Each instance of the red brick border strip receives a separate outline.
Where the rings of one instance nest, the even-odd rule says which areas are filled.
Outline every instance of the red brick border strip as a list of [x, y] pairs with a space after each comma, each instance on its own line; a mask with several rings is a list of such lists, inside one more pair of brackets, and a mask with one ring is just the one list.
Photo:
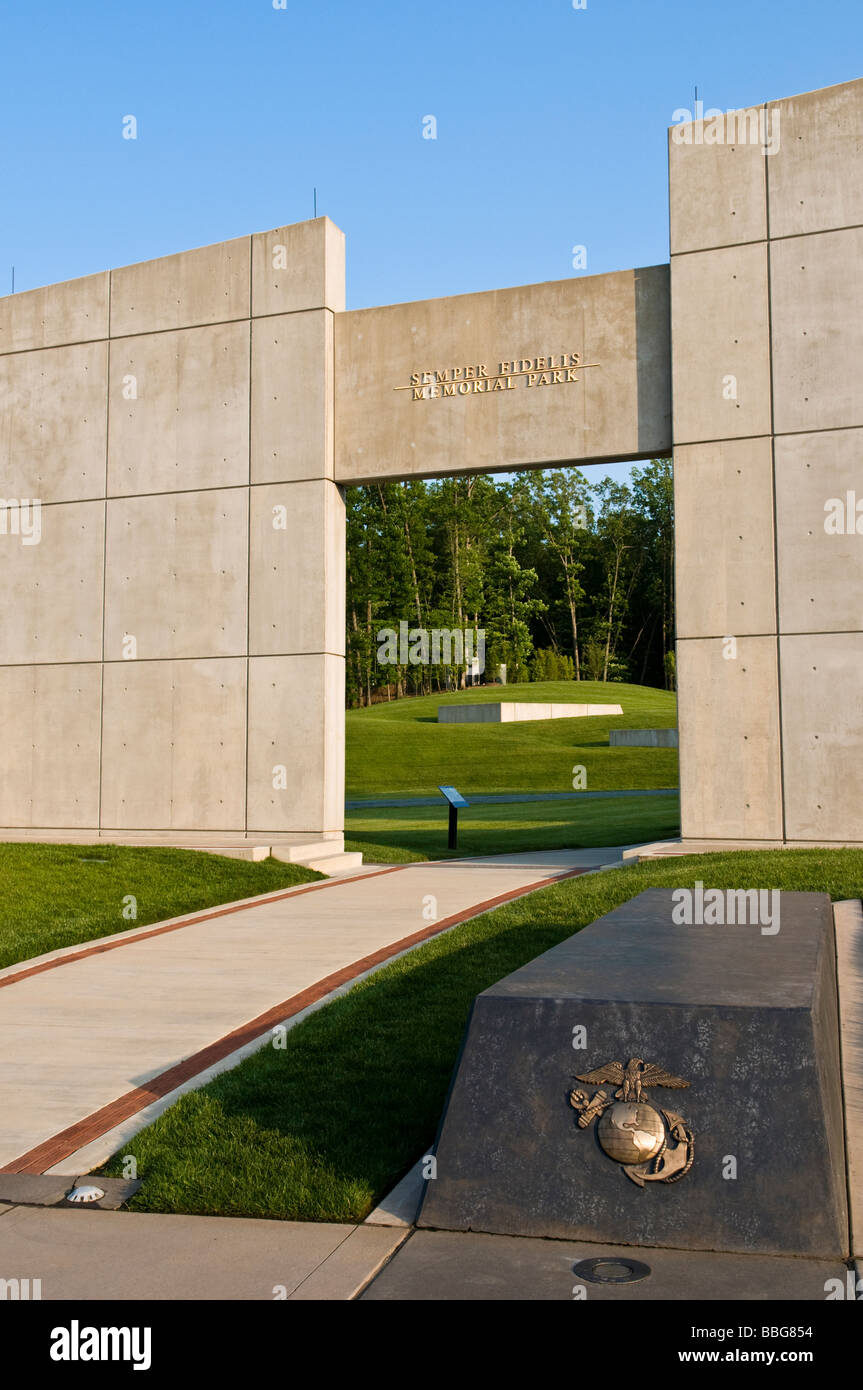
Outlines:
[[87, 957], [99, 954], [209, 920], [326, 888], [365, 880], [413, 867], [413, 862], [395, 865], [363, 874], [342, 878], [334, 878], [302, 885], [267, 895], [261, 895], [217, 908], [201, 910], [165, 924], [155, 925], [152, 929], [118, 934], [107, 941], [74, 951], [0, 977], [0, 988], [16, 983], [21, 980]]
[[38, 1145], [0, 1168], [0, 1172], [41, 1174], [118, 1125], [240, 1048], [260, 1037], [276, 1025], [292, 1017], [338, 988], [395, 956], [471, 918], [556, 882], [586, 873], [587, 868], [577, 868], [559, 873], [485, 901], [408, 936], [325, 977], [148, 1081]]

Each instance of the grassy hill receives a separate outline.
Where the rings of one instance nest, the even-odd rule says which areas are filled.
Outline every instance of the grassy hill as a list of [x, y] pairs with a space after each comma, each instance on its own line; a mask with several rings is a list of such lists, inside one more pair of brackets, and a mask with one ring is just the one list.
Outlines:
[[[675, 727], [676, 701], [673, 693], [641, 686], [592, 682], [556, 682], [489, 687], [399, 700], [346, 712], [347, 755], [346, 794], [349, 799], [372, 798], [394, 793], [406, 796], [432, 796], [440, 783], [454, 783], [465, 794], [571, 791], [574, 764], [587, 768], [587, 790], [667, 788], [678, 786], [676, 749], [609, 748], [607, 735], [612, 728]], [[623, 716], [553, 720], [503, 725], [438, 725], [436, 712], [441, 705], [498, 701], [621, 704]]]

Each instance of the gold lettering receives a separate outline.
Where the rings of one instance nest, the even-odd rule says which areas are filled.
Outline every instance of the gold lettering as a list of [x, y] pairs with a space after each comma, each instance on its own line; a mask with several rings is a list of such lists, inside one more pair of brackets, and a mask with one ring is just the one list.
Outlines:
[[492, 390], [515, 389], [522, 381], [528, 387], [579, 381], [578, 371], [584, 365], [583, 354], [562, 352], [549, 355], [499, 361], [496, 373], [489, 375], [489, 367], [485, 362], [411, 373], [408, 386], [394, 389], [412, 391], [412, 400], [431, 399], [458, 395], [479, 394]]

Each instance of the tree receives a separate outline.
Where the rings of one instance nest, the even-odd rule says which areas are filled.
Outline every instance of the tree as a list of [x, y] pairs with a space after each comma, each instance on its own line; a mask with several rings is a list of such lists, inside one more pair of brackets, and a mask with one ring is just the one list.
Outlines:
[[466, 666], [454, 656], [448, 667], [379, 662], [377, 634], [382, 628], [420, 630], [486, 629], [489, 673], [500, 662], [507, 664], [509, 680], [628, 679], [673, 688], [673, 510], [671, 463], [655, 460], [633, 471], [630, 486], [606, 479], [592, 485], [577, 469], [566, 468], [502, 477], [479, 475], [428, 481], [412, 480], [347, 489], [347, 696], [351, 704], [464, 685]]
[[579, 579], [584, 569], [582, 554], [586, 548], [591, 516], [588, 484], [582, 473], [575, 469], [562, 469], [532, 474], [531, 491], [536, 515], [544, 538], [560, 569], [570, 626], [571, 642], [576, 680], [580, 679], [580, 666], [578, 610], [586, 595]]

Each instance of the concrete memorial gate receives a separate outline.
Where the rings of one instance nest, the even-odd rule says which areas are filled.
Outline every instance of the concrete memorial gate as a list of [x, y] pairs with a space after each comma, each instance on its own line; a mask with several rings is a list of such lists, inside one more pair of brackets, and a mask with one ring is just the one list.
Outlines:
[[857, 82], [672, 129], [670, 138], [671, 264], [438, 300], [344, 312], [344, 236], [325, 218], [9, 297], [0, 302], [0, 587], [4, 599], [0, 629], [0, 835], [6, 839], [85, 839], [233, 847], [265, 844], [296, 855], [341, 849], [344, 793], [344, 485], [420, 476], [674, 456], [682, 838], [757, 844], [863, 843], [863, 491], [859, 462], [863, 448], [863, 83]]

